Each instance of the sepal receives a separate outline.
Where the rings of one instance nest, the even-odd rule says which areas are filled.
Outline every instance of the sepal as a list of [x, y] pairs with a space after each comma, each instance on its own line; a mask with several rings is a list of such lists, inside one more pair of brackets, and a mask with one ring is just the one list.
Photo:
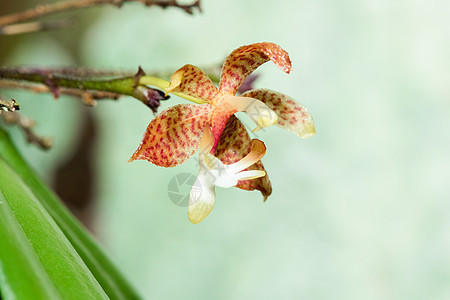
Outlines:
[[192, 156], [198, 149], [205, 125], [209, 119], [209, 114], [211, 109], [210, 105], [181, 104], [172, 107], [162, 112], [153, 119], [148, 126], [140, 145], [132, 156], [129, 161], [138, 160], [147, 160], [159, 166], [168, 167], [174, 167], [184, 162]]
[[266, 105], [277, 114], [278, 120], [275, 125], [290, 131], [303, 138], [307, 138], [315, 134], [315, 126], [311, 115], [306, 108], [291, 97], [278, 92], [267, 89], [257, 89], [246, 92], [241, 97], [248, 97], [258, 99]]

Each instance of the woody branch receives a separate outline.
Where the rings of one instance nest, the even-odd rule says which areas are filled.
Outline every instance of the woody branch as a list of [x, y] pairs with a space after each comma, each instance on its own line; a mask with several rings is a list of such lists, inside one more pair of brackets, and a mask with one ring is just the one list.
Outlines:
[[160, 0], [71, 0], [67, 1], [64, 1], [46, 4], [42, 4], [35, 7], [35, 8], [12, 14], [0, 17], [0, 27], [27, 21], [49, 15], [71, 10], [83, 9], [95, 6], [108, 4], [117, 6], [119, 7], [125, 3], [132, 2], [138, 2], [148, 6], [158, 6], [163, 8], [172, 7], [180, 8], [189, 14], [193, 14], [194, 10], [196, 9], [200, 11], [200, 0], [197, 0], [191, 4], [181, 4], [176, 0], [166, 0], [168, 1]]

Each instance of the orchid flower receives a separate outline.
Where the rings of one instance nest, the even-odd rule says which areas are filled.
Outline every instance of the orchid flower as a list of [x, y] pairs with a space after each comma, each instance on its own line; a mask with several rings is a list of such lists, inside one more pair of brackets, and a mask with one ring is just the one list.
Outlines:
[[266, 147], [262, 141], [255, 139], [251, 141], [251, 150], [247, 155], [238, 161], [232, 164], [226, 165], [218, 158], [211, 154], [211, 150], [214, 144], [214, 139], [210, 127], [206, 126], [200, 143], [199, 152], [199, 162], [200, 168], [198, 177], [192, 187], [189, 200], [188, 213], [189, 220], [193, 223], [199, 223], [212, 211], [215, 201], [215, 186], [227, 188], [235, 186], [242, 180], [250, 180], [265, 176], [267, 174], [262, 170], [245, 170], [260, 160], [264, 155], [266, 151]]
[[[198, 201], [190, 200], [192, 205], [189, 210], [189, 219], [197, 221], [201, 219], [195, 211], [203, 211], [203, 218], [207, 216], [215, 200], [214, 191], [211, 185], [224, 186], [222, 179], [205, 179], [209, 175], [229, 170], [229, 166], [237, 164], [251, 154], [255, 143], [251, 141], [247, 131], [241, 122], [233, 114], [243, 110], [256, 124], [255, 131], [274, 124], [306, 139], [315, 133], [313, 121], [308, 111], [291, 97], [266, 89], [251, 90], [239, 96], [234, 96], [245, 79], [262, 64], [271, 60], [284, 72], [289, 73], [291, 69], [291, 63], [288, 54], [278, 45], [271, 43], [256, 43], [235, 49], [226, 59], [223, 65], [218, 89], [206, 74], [197, 67], [187, 64], [172, 74], [170, 83], [165, 89], [166, 93], [175, 93], [200, 104], [184, 104], [176, 105], [160, 113], [149, 124], [140, 145], [129, 161], [144, 159], [162, 167], [174, 167], [184, 162], [194, 154], [204, 141], [210, 142], [210, 146], [201, 148], [209, 153], [200, 152], [200, 171], [197, 183], [202, 183], [201, 189], [203, 196], [197, 197]], [[235, 186], [245, 190], [260, 190], [265, 200], [272, 193], [271, 185], [262, 164], [259, 159], [246, 166], [247, 171], [258, 171], [259, 176], [246, 176], [241, 168], [230, 177], [236, 179]], [[190, 198], [195, 199], [195, 187]], [[202, 204], [206, 208], [197, 210]]]

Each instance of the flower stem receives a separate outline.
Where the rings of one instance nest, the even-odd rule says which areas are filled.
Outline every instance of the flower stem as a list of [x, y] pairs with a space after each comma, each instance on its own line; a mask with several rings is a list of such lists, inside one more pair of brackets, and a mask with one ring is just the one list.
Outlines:
[[25, 81], [45, 84], [51, 89], [53, 89], [52, 93], [57, 93], [57, 88], [61, 87], [85, 90], [89, 90], [104, 91], [126, 95], [133, 96], [134, 90], [136, 85], [136, 81], [134, 77], [125, 77], [109, 80], [101, 80], [69, 77], [44, 73], [44, 72], [35, 71], [25, 72], [18, 71], [14, 69], [0, 68], [0, 79], [5, 79]]
[[[0, 79], [36, 83], [40, 83], [46, 85], [56, 98], [58, 97], [61, 89], [71, 89], [85, 91], [96, 91], [112, 93], [119, 95], [126, 95], [131, 96], [141, 101], [155, 111], [153, 107], [158, 104], [149, 104], [149, 98], [155, 96], [149, 96], [142, 92], [142, 88], [146, 88], [147, 85], [153, 86], [163, 90], [169, 87], [169, 82], [160, 78], [145, 75], [141, 69], [135, 76], [128, 76], [112, 79], [101, 79], [89, 78], [82, 76], [77, 77], [64, 75], [57, 72], [53, 73], [45, 69], [35, 68], [16, 68], [0, 67]], [[206, 103], [204, 100], [181, 93], [173, 93], [173, 94], [198, 104]], [[164, 100], [165, 98], [155, 99], [158, 100]]]

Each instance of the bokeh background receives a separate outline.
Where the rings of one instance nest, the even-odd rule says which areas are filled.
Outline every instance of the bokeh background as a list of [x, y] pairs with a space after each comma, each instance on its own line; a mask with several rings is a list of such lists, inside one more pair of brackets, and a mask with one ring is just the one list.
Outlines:
[[[297, 99], [309, 109], [315, 119], [317, 134], [306, 141], [275, 127], [257, 133], [269, 149], [263, 160], [273, 185], [274, 192], [265, 204], [259, 192], [246, 192], [236, 189], [218, 189], [216, 205], [211, 215], [199, 225], [189, 224], [186, 208], [173, 205], [168, 196], [168, 184], [178, 173], [197, 174], [195, 158], [178, 168], [164, 169], [143, 161], [127, 163], [154, 114], [132, 98], [101, 102], [94, 108], [86, 108], [76, 99], [64, 97], [55, 102], [51, 96], [1, 90], [2, 95], [13, 97], [21, 103], [23, 113], [37, 120], [37, 132], [54, 138], [54, 148], [46, 153], [27, 144], [19, 131], [13, 129], [14, 138], [29, 161], [50, 184], [57, 182], [58, 170], [81, 151], [90, 150], [88, 164], [81, 169], [90, 179], [90, 192], [78, 197], [91, 199], [87, 220], [94, 233], [143, 297], [151, 299], [450, 299], [450, 21], [450, 3], [446, 1], [325, 1], [278, 1], [203, 0], [203, 12], [189, 15], [178, 9], [146, 8], [139, 4], [126, 4], [121, 9], [105, 7], [76, 12], [80, 25], [74, 29], [0, 38], [0, 62], [4, 65], [73, 65], [133, 71], [140, 65], [147, 71], [173, 71], [187, 63], [203, 66], [219, 65], [229, 52], [241, 45], [262, 41], [274, 41], [288, 51], [293, 62], [293, 72], [288, 76], [268, 62], [257, 71], [260, 77], [254, 85], [283, 92]], [[1, 14], [36, 5], [35, 0], [0, 3]], [[78, 177], [71, 182], [74, 194], [86, 184]], [[161, 109], [185, 100], [172, 97]], [[83, 132], [91, 133], [89, 148], [83, 141]], [[180, 193], [188, 193], [189, 185], [180, 186]]]

